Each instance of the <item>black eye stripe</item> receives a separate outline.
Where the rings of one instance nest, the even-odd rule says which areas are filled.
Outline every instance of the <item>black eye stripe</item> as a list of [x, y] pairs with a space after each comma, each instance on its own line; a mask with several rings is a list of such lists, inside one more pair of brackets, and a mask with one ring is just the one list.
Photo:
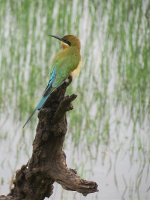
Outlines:
[[62, 38], [62, 41], [70, 46], [71, 46], [71, 43], [69, 41]]

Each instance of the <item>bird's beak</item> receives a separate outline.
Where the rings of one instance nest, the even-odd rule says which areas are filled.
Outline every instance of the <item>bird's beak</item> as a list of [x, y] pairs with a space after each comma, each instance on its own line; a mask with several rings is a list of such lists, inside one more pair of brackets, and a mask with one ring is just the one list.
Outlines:
[[55, 38], [61, 41], [62, 41], [62, 38], [60, 36], [52, 35], [48, 35]]
[[67, 40], [66, 40], [59, 36], [53, 35], [50, 34], [49, 36], [53, 37], [65, 43], [70, 46], [71, 46], [71, 43]]

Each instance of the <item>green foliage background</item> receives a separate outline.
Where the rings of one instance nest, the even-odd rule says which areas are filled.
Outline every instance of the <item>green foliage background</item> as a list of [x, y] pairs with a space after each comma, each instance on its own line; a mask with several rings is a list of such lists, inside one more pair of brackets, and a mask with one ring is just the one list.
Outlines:
[[[5, 172], [4, 168], [11, 168], [10, 175], [24, 161], [22, 156], [25, 155], [24, 160], [30, 156], [31, 146], [36, 124], [34, 118], [27, 129], [23, 132], [21, 127], [39, 99], [45, 87], [49, 77], [49, 71], [50, 61], [59, 48], [59, 42], [47, 36], [52, 33], [58, 35], [73, 34], [79, 36], [82, 44], [82, 69], [79, 78], [75, 79], [68, 91], [69, 94], [74, 93], [78, 94], [78, 98], [74, 104], [75, 109], [68, 116], [69, 123], [68, 138], [66, 144], [66, 148], [71, 149], [73, 144], [74, 155], [72, 161], [78, 166], [81, 174], [86, 171], [86, 158], [90, 156], [87, 171], [86, 175], [89, 176], [92, 167], [96, 161], [99, 168], [98, 159], [100, 156], [105, 164], [105, 156], [102, 156], [103, 148], [105, 152], [109, 149], [114, 156], [107, 166], [110, 172], [117, 164], [118, 154], [128, 155], [131, 164], [138, 160], [136, 164], [139, 170], [135, 175], [133, 182], [124, 180], [126, 192], [120, 192], [122, 198], [126, 197], [131, 199], [136, 190], [137, 199], [148, 198], [149, 194], [150, 182], [147, 183], [147, 192], [141, 192], [143, 175], [149, 177], [150, 149], [150, 77], [150, 2], [142, 0], [124, 0], [120, 1], [114, 0], [92, 0], [76, 0], [72, 1], [62, 0], [19, 0], [0, 0], [0, 108], [0, 138], [1, 150], [6, 145], [8, 151], [2, 159], [1, 171]], [[9, 154], [13, 150], [16, 159], [11, 164]], [[78, 164], [76, 159], [83, 152], [85, 153]], [[118, 188], [117, 179], [115, 174], [114, 182]], [[1, 184], [3, 185], [5, 177], [1, 176]], [[13, 139], [16, 143], [11, 145]], [[100, 198], [98, 195], [93, 198]], [[66, 196], [61, 199], [67, 199]]]

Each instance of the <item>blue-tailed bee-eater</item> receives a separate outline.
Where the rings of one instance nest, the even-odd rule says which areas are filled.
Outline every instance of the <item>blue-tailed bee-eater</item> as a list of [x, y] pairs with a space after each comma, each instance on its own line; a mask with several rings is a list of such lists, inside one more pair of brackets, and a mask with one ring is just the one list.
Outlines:
[[54, 35], [49, 35], [61, 41], [61, 50], [57, 53], [52, 62], [52, 66], [49, 80], [46, 88], [41, 99], [35, 108], [32, 113], [27, 120], [23, 127], [24, 128], [27, 123], [28, 123], [35, 112], [36, 110], [40, 110], [44, 105], [51, 94], [51, 93], [64, 83], [64, 82], [70, 75], [73, 76], [79, 73], [80, 71], [80, 62], [81, 58], [80, 51], [81, 44], [80, 46], [80, 41], [76, 36], [72, 35], [66, 35], [63, 37], [56, 36]]

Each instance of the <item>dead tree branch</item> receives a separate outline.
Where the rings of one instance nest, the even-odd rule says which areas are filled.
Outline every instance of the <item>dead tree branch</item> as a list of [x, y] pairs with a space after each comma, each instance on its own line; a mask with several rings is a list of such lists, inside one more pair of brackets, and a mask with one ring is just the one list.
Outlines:
[[51, 95], [43, 109], [39, 112], [38, 116], [39, 120], [38, 125], [36, 131], [36, 135], [33, 144], [33, 152], [31, 157], [27, 164], [22, 166], [21, 169], [16, 172], [13, 188], [7, 196], [0, 196], [0, 200], [42, 200], [46, 197], [51, 197], [53, 190], [53, 183], [56, 182], [60, 184], [63, 188], [67, 190], [76, 191], [85, 195], [92, 193], [97, 192], [97, 184], [92, 181], [87, 181], [82, 179], [78, 176], [76, 171], [67, 167], [65, 154], [63, 150], [63, 145], [65, 137], [67, 131], [67, 127], [66, 112], [73, 109], [72, 102], [77, 96], [73, 94], [74, 95], [69, 96], [65, 96], [65, 92], [68, 85], [69, 85], [71, 81], [70, 79], [69, 83], [65, 83]]

